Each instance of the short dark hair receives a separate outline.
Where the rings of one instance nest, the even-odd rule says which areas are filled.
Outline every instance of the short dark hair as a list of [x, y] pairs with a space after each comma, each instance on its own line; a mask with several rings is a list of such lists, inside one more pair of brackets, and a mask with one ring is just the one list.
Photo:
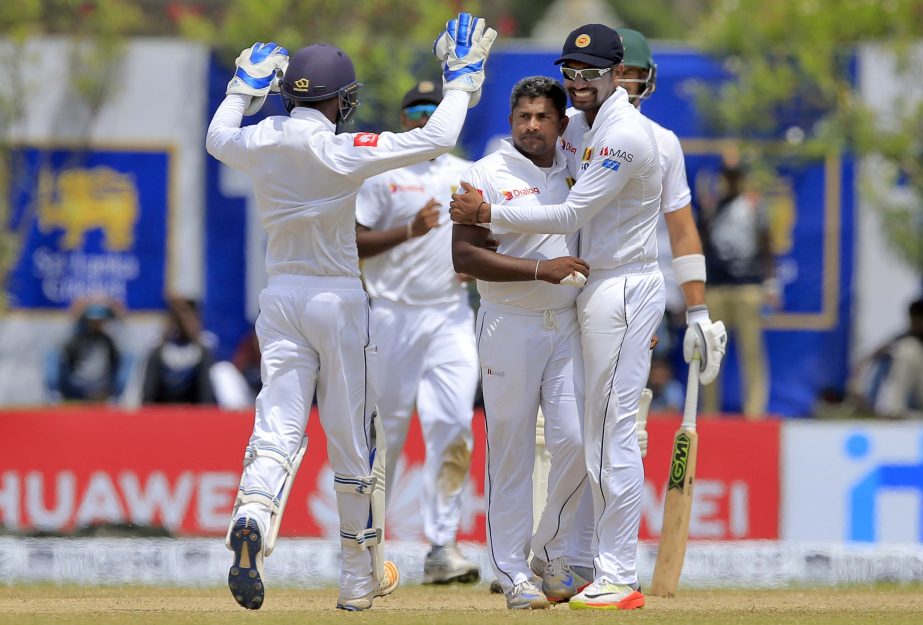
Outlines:
[[566, 115], [567, 96], [561, 84], [554, 79], [544, 76], [531, 76], [522, 79], [514, 85], [510, 98], [510, 112], [514, 109], [521, 98], [535, 99], [541, 96], [550, 99], [562, 120]]

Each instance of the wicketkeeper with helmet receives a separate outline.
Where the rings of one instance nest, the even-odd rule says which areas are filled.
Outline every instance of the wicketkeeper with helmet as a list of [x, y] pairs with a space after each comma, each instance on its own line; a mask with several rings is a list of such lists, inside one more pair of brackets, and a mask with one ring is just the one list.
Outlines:
[[[469, 108], [479, 95], [484, 78], [484, 64], [496, 34], [482, 19], [463, 13], [449, 22], [437, 41], [437, 58], [442, 62], [445, 97], [426, 126], [406, 133], [336, 133], [338, 123], [348, 118], [359, 103], [359, 88], [352, 62], [345, 52], [327, 44], [310, 45], [291, 56], [277, 43], [258, 43], [240, 53], [235, 74], [209, 127], [206, 142], [208, 152], [226, 164], [251, 174], [258, 212], [268, 236], [265, 263], [270, 282], [259, 298], [260, 314], [255, 325], [260, 344], [263, 388], [257, 399], [254, 428], [244, 456], [244, 468], [227, 538], [235, 557], [227, 579], [234, 598], [245, 608], [258, 609], [264, 601], [263, 558], [272, 551], [291, 484], [307, 446], [305, 427], [316, 389], [319, 415], [328, 440], [327, 455], [333, 469], [342, 544], [342, 560], [337, 607], [346, 610], [367, 610], [375, 598], [392, 592], [400, 578], [396, 566], [384, 562], [380, 548], [384, 529], [384, 458], [373, 442], [375, 397], [368, 380], [380, 357], [370, 338], [368, 299], [361, 286], [355, 235], [355, 197], [364, 179], [384, 171], [433, 158], [453, 148]], [[289, 113], [241, 129], [243, 114], [256, 112], [269, 93], [280, 90]]]

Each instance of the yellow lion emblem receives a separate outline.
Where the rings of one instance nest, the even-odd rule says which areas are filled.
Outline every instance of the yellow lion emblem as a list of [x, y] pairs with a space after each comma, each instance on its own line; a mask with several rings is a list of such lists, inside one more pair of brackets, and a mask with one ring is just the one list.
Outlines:
[[104, 235], [104, 247], [111, 251], [125, 251], [131, 248], [134, 242], [134, 228], [139, 216], [138, 192], [132, 176], [107, 167], [100, 166], [92, 169], [68, 169], [55, 174], [44, 168], [40, 173], [38, 184], [37, 208], [39, 227], [44, 233], [56, 228], [65, 230], [61, 246], [65, 249], [72, 250], [82, 247], [87, 233], [100, 228]]

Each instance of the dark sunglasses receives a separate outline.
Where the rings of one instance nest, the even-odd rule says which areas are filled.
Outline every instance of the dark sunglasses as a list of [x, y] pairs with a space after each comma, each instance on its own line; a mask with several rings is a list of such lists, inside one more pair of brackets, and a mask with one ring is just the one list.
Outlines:
[[411, 121], [417, 121], [423, 118], [425, 116], [430, 118], [438, 106], [434, 104], [421, 104], [408, 107], [403, 110], [404, 115]]
[[601, 68], [594, 68], [576, 69], [562, 66], [561, 71], [564, 77], [569, 80], [574, 81], [579, 77], [586, 81], [592, 81], [597, 80], [606, 74], [612, 71], [613, 67]]

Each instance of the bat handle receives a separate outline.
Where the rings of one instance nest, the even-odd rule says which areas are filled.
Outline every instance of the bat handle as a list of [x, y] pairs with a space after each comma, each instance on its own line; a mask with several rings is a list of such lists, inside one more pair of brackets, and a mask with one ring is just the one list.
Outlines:
[[689, 364], [689, 369], [681, 429], [692, 431], [696, 430], [696, 416], [698, 405], [699, 379], [701, 356], [698, 350], [695, 350]]

